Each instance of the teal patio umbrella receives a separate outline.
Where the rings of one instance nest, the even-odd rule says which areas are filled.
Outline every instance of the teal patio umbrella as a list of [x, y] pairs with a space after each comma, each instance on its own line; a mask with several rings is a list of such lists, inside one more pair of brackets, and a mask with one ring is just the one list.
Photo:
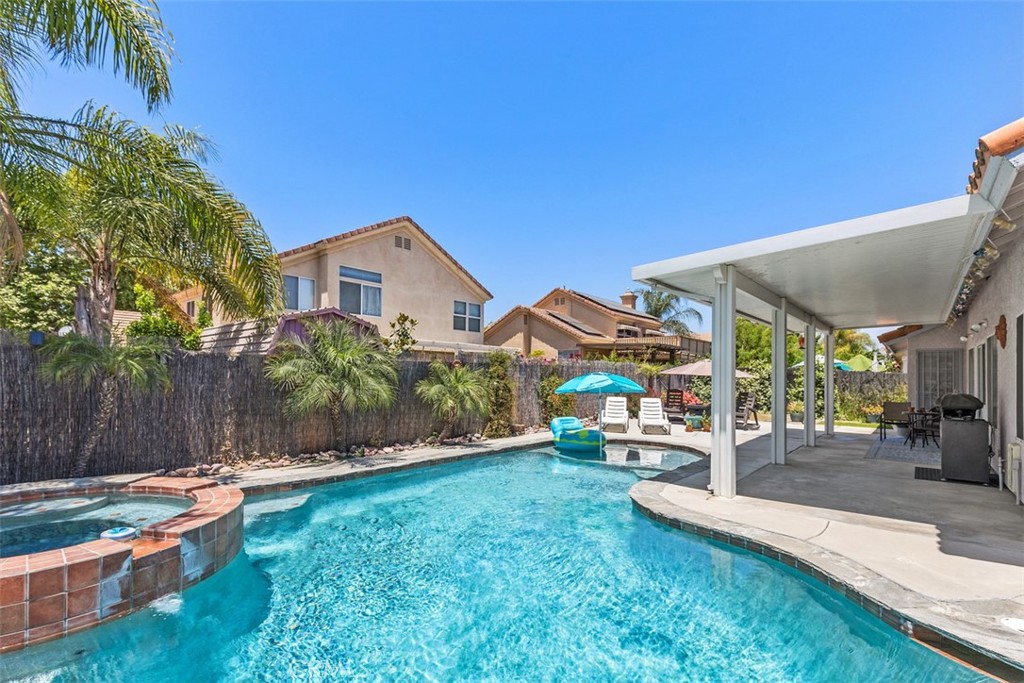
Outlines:
[[[631, 379], [620, 375], [602, 372], [594, 372], [571, 379], [566, 382], [554, 391], [559, 394], [574, 393], [603, 394], [632, 393], [646, 393], [645, 389]], [[599, 432], [602, 431], [600, 396], [599, 397]]]

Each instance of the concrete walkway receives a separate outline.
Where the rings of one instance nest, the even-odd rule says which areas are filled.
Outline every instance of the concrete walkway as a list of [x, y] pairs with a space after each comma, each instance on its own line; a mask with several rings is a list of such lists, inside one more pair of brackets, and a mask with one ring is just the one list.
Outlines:
[[[875, 436], [840, 432], [835, 438], [819, 438], [817, 448], [801, 448], [790, 454], [785, 466], [765, 465], [770, 439], [756, 439], [738, 447], [739, 494], [731, 501], [707, 495], [707, 473], [675, 478], [671, 473], [637, 484], [630, 493], [637, 505], [658, 515], [758, 541], [805, 561], [880, 604], [955, 640], [971, 644], [1024, 669], [1024, 634], [1002, 621], [1007, 618], [1024, 619], [1024, 507], [1015, 506], [1012, 494], [991, 487], [914, 479], [914, 464], [864, 458]], [[1012, 669], [1001, 673], [1015, 679]]]

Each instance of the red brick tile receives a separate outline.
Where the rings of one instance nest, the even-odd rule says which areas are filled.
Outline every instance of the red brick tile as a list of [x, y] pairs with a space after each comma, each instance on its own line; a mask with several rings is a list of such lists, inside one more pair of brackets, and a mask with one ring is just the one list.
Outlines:
[[66, 597], [64, 593], [30, 601], [28, 609], [28, 620], [30, 629], [62, 621], [66, 618]]
[[4, 635], [24, 631], [27, 626], [27, 605], [23, 602], [0, 607], [0, 635]]
[[0, 606], [24, 602], [28, 598], [27, 587], [27, 575], [23, 573], [19, 575], [0, 578]]
[[158, 565], [157, 572], [157, 583], [160, 588], [177, 587], [180, 583], [180, 558], [175, 557]]
[[99, 583], [100, 573], [100, 562], [99, 558], [77, 562], [67, 565], [67, 589], [71, 591]]
[[102, 559], [101, 568], [101, 578], [105, 579], [118, 574], [123, 571], [130, 571], [130, 561], [131, 549], [129, 547], [119, 552], [104, 555]]
[[155, 590], [157, 583], [157, 567], [153, 566], [140, 569], [134, 572], [133, 577], [133, 595], [144, 593]]
[[101, 606], [104, 606], [130, 599], [131, 595], [132, 577], [129, 572], [120, 576], [104, 579], [100, 585], [100, 596]]
[[102, 620], [129, 612], [131, 608], [130, 599], [103, 606], [100, 611], [100, 616]]
[[65, 629], [65, 624], [63, 620], [62, 621], [37, 627], [30, 628], [27, 633], [27, 642], [33, 644], [48, 641], [64, 635]]
[[133, 609], [138, 609], [147, 605], [161, 595], [161, 593], [155, 589], [142, 593], [133, 593], [132, 604]]
[[96, 584], [91, 586], [77, 590], [71, 591], [67, 594], [67, 617], [69, 618], [96, 611], [99, 607], [99, 585]]
[[28, 556], [28, 566], [30, 571], [34, 571], [38, 569], [52, 568], [58, 566], [63, 566], [64, 562], [64, 557], [60, 550], [52, 550], [44, 552], [32, 554]]
[[26, 631], [22, 631], [23, 632], [9, 634], [0, 636], [0, 653], [8, 652], [23, 648], [25, 644]]
[[29, 572], [29, 596], [30, 600], [54, 595], [65, 591], [65, 566], [62, 565], [58, 567]]
[[66, 631], [70, 634], [71, 632], [85, 629], [99, 623], [99, 612], [95, 611], [68, 618], [66, 625]]

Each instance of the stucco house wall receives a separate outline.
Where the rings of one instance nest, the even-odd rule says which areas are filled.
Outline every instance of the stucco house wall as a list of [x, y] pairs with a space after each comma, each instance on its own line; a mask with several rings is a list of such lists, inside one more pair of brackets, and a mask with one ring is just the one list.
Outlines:
[[[437, 257], [427, 242], [415, 231], [399, 227], [375, 232], [351, 243], [341, 242], [330, 244], [318, 250], [282, 258], [282, 274], [315, 279], [318, 307], [340, 307], [340, 266], [345, 266], [381, 273], [381, 316], [358, 313], [359, 317], [377, 325], [383, 335], [389, 334], [389, 324], [400, 313], [406, 313], [419, 321], [413, 335], [418, 339], [470, 343], [483, 343], [483, 326], [485, 295], [469, 285], [454, 269]], [[476, 332], [456, 330], [453, 324], [454, 304], [456, 300], [481, 306], [481, 329]], [[411, 240], [411, 249], [395, 246], [395, 236]]]
[[490, 345], [519, 348], [525, 355], [538, 350], [544, 352], [545, 357], [557, 358], [559, 350], [572, 350], [578, 347], [579, 341], [576, 337], [549, 324], [523, 309], [523, 311], [510, 316], [498, 325], [492, 326], [487, 330], [486, 343]]
[[[1017, 375], [1016, 366], [1017, 338], [1016, 319], [1024, 313], [1024, 239], [1018, 238], [1005, 249], [965, 314], [951, 327], [937, 326], [907, 336], [904, 367], [908, 377], [908, 391], [910, 402], [918, 407], [917, 353], [921, 351], [945, 349], [963, 349], [963, 361], [961, 391], [969, 392], [968, 351], [982, 345], [995, 335], [1000, 316], [1005, 316], [1007, 333], [1005, 347], [995, 344], [997, 409], [995, 419], [991, 421], [995, 430], [992, 446], [996, 454], [1004, 454], [1009, 442], [1017, 438], [1018, 421], [1017, 386], [1023, 379]], [[983, 323], [984, 327], [972, 334], [971, 326]], [[968, 342], [959, 341], [962, 336], [968, 336]]]

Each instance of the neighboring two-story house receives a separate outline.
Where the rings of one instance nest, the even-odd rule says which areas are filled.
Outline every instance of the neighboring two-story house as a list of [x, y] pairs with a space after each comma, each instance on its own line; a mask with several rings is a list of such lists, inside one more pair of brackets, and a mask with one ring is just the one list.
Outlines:
[[[409, 217], [399, 217], [343, 233], [279, 253], [282, 266], [285, 313], [328, 308], [336, 308], [376, 326], [382, 335], [388, 335], [390, 323], [402, 312], [417, 320], [413, 335], [428, 348], [483, 344], [484, 305], [492, 298], [491, 293], [450, 254]], [[195, 316], [203, 292], [194, 288], [177, 294], [175, 298], [188, 315]], [[222, 318], [214, 308], [214, 325], [233, 322]]]
[[548, 358], [605, 357], [613, 353], [676, 362], [704, 356], [710, 352], [710, 342], [695, 337], [664, 334], [659, 319], [636, 309], [636, 295], [628, 291], [621, 295], [618, 302], [565, 288], [555, 288], [531, 306], [516, 306], [485, 329], [484, 340], [489, 345], [519, 348], [526, 356], [539, 351]]

